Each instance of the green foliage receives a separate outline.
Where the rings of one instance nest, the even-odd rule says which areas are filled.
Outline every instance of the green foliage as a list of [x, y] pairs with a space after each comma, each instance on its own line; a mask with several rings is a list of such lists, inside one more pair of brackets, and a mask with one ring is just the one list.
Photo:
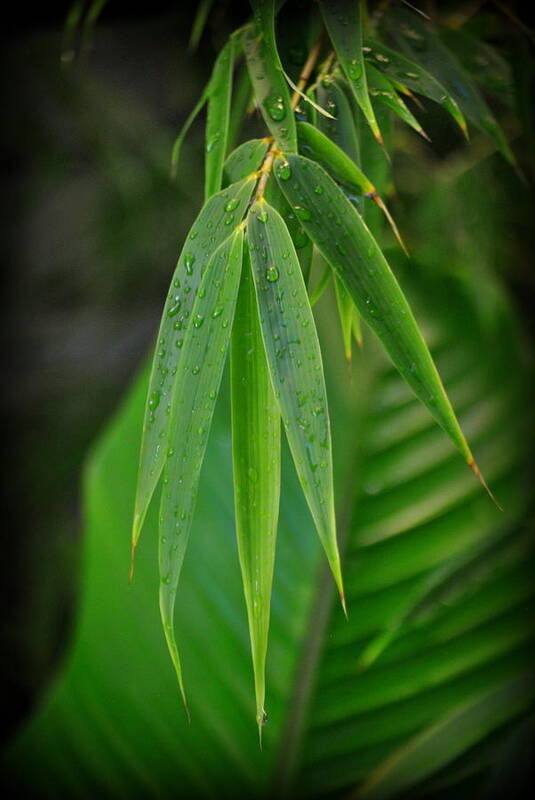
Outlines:
[[[71, 796], [83, 796], [93, 777], [91, 758], [105, 758], [101, 782], [110, 794], [155, 794], [176, 784], [198, 796], [246, 791], [265, 797], [275, 781], [278, 791], [328, 794], [360, 786], [360, 796], [385, 798], [424, 782], [527, 710], [533, 698], [523, 683], [533, 629], [518, 609], [530, 594], [523, 561], [531, 551], [520, 524], [525, 509], [525, 401], [515, 338], [497, 309], [492, 352], [479, 331], [473, 305], [452, 281], [429, 283], [422, 268], [411, 262], [409, 276], [395, 251], [384, 252], [384, 217], [402, 245], [400, 235], [383, 199], [391, 183], [392, 116], [421, 135], [424, 130], [408, 105], [417, 93], [440, 104], [466, 134], [465, 117], [487, 136], [511, 164], [515, 157], [477, 83], [473, 52], [493, 66], [484, 87], [507, 91], [509, 72], [484, 42], [472, 52], [468, 34], [438, 30], [407, 9], [387, 8], [378, 21], [366, 16], [364, 4], [343, 0], [310, 4], [302, 24], [313, 41], [295, 69], [287, 51], [292, 36], [277, 36], [286, 11], [272, 0], [253, 0], [253, 18], [232, 35], [217, 58], [210, 81], [174, 145], [173, 168], [190, 123], [207, 102], [205, 203], [185, 241], [166, 300], [148, 384], [135, 501], [132, 459], [140, 429], [142, 381], [93, 460], [87, 490], [90, 534], [88, 596], [75, 651], [54, 697], [11, 752], [12, 771], [65, 713], [65, 732], [41, 758], [56, 765], [56, 785]], [[355, 359], [359, 383], [353, 391], [335, 370], [327, 323], [323, 325], [325, 359], [312, 309], [333, 275], [345, 360], [352, 360], [352, 337], [362, 344], [361, 319], [376, 335], [392, 366], [372, 338]], [[253, 705], [249, 690], [245, 617], [237, 588], [237, 562], [225, 536], [235, 527], [254, 676], [256, 719], [262, 739], [266, 693], [271, 702], [263, 763], [247, 737]], [[135, 598], [146, 605], [158, 588], [165, 636], [184, 703], [187, 691], [196, 731], [176, 719], [176, 697], [151, 612], [132, 619]], [[332, 585], [317, 568], [317, 548], [294, 476], [285, 480], [279, 526], [282, 421], [297, 477], [349, 621], [332, 602]], [[130, 600], [116, 584], [131, 501], [134, 505], [132, 559], [144, 524], [150, 530]], [[125, 653], [132, 683], [120, 685], [126, 667], [88, 650], [92, 628], [101, 623], [107, 631], [129, 630]], [[239, 108], [251, 87], [267, 136], [233, 145], [240, 123], [231, 110], [239, 88]], [[501, 516], [455, 456], [451, 442], [486, 488], [463, 429], [476, 446], [506, 511]], [[227, 432], [225, 390], [207, 446], [230, 342], [232, 441]], [[73, 699], [102, 668], [102, 694], [90, 689], [80, 718], [73, 713]], [[307, 289], [314, 248], [326, 262], [324, 274], [309, 297]], [[111, 564], [102, 566], [105, 529], [116, 575], [106, 583], [105, 605], [97, 590]], [[79, 770], [61, 760], [61, 744], [72, 736]], [[85, 726], [89, 720], [105, 742], [95, 757]], [[205, 491], [197, 522], [193, 516], [206, 451]], [[128, 707], [119, 714], [101, 706], [119, 693]], [[228, 447], [232, 448], [235, 523], [231, 516]], [[232, 81], [235, 65], [243, 54], [247, 72], [237, 88]], [[192, 39], [200, 38], [209, 4], [202, 4]], [[157, 486], [162, 485], [158, 521], [149, 511]], [[443, 291], [452, 293], [449, 309], [432, 305]], [[175, 596], [185, 675], [175, 639]], [[513, 363], [518, 368], [506, 386], [499, 376]], [[159, 575], [155, 573], [154, 540], [159, 530]], [[185, 560], [191, 529], [198, 540]], [[117, 608], [111, 620], [103, 620], [105, 607]], [[34, 781], [47, 781], [44, 765]], [[404, 290], [416, 297], [416, 314]]]

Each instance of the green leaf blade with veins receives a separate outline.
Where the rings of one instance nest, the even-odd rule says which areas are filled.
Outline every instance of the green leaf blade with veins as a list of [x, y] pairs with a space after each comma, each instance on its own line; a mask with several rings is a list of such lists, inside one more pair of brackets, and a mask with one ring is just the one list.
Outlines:
[[161, 475], [168, 446], [167, 435], [170, 417], [168, 411], [180, 359], [181, 349], [175, 343], [185, 336], [191, 318], [195, 296], [201, 281], [201, 274], [216, 248], [230, 235], [233, 225], [240, 222], [245, 212], [254, 188], [254, 179], [245, 179], [234, 184], [211, 198], [202, 209], [193, 225], [185, 243], [172, 278], [158, 333], [156, 350], [152, 366], [142, 438], [132, 533], [132, 557], [135, 551], [150, 501]]
[[281, 149], [294, 153], [297, 149], [294, 115], [291, 106], [290, 96], [275, 42], [274, 21], [275, 5], [274, 0], [256, 0], [252, 3], [255, 22], [245, 28], [241, 37], [251, 80], [263, 117], [270, 132]]
[[364, 51], [366, 60], [392, 80], [398, 80], [405, 86], [417, 93], [430, 99], [442, 106], [447, 110], [466, 136], [467, 132], [466, 122], [457, 102], [451, 93], [431, 74], [419, 64], [380, 42], [373, 40], [366, 40]]
[[326, 27], [343, 71], [353, 95], [376, 139], [382, 144], [382, 138], [369, 95], [362, 46], [362, 26], [363, 4], [361, 0], [357, 3], [352, 0], [320, 0], [319, 4]]
[[231, 184], [237, 181], [253, 175], [259, 168], [267, 152], [269, 145], [268, 139], [253, 139], [243, 143], [230, 153], [224, 164], [224, 174], [226, 182]]
[[222, 188], [223, 168], [226, 155], [229, 130], [232, 87], [232, 77], [236, 43], [231, 36], [217, 58], [213, 69], [208, 92], [208, 106], [206, 128], [205, 178], [205, 201]]
[[405, 50], [441, 81], [447, 90], [456, 100], [464, 115], [480, 130], [491, 138], [506, 160], [514, 165], [516, 160], [502, 130], [487, 103], [469, 74], [441, 40], [435, 30], [404, 9], [393, 9], [388, 16], [388, 30], [401, 48]]
[[429, 139], [421, 125], [398, 95], [394, 87], [388, 78], [370, 64], [366, 64], [366, 71], [370, 96], [389, 109], [424, 138]]
[[238, 551], [247, 612], [254, 673], [257, 721], [260, 739], [265, 717], [265, 668], [268, 640], [270, 609], [280, 497], [280, 414], [269, 376], [260, 326], [249, 256], [245, 250], [231, 346], [231, 392], [233, 477]]
[[230, 337], [241, 271], [243, 248], [243, 230], [241, 226], [224, 241], [212, 256], [203, 275], [192, 312], [192, 322], [188, 327], [184, 339], [177, 338], [176, 343], [181, 342], [182, 353], [173, 390], [168, 439], [169, 443], [164, 470], [160, 507], [159, 527], [160, 610], [168, 647], [177, 676], [184, 703], [187, 708], [180, 661], [174, 633], [174, 610], [177, 587], [187, 545], [195, 507], [198, 483]]
[[304, 230], [296, 214], [290, 206], [275, 180], [271, 179], [267, 183], [264, 197], [267, 202], [278, 211], [285, 223], [292, 239], [299, 261], [305, 284], [307, 286], [310, 275], [313, 253], [313, 247], [312, 242]]
[[422, 731], [387, 757], [369, 776], [357, 793], [351, 796], [370, 800], [385, 800], [398, 796], [401, 791], [409, 789], [451, 762], [487, 734], [493, 732], [518, 715], [524, 707], [535, 699], [533, 675], [526, 672], [523, 676], [508, 680], [461, 706], [454, 709], [444, 717]]
[[247, 233], [263, 338], [271, 378], [297, 472], [321, 541], [325, 550], [344, 608], [345, 604], [338, 547], [336, 537], [330, 424], [320, 348], [314, 321], [299, 263], [290, 235], [282, 218], [274, 208], [262, 200], [254, 204], [248, 216]]
[[[346, 96], [338, 81], [331, 77], [327, 77], [320, 80], [317, 90], [318, 103], [331, 113], [334, 118], [330, 119], [320, 115], [317, 121], [317, 127], [329, 140], [335, 144], [357, 165], [361, 165], [359, 142], [354, 122], [353, 112]], [[302, 136], [298, 123], [298, 137]]]
[[[318, 164], [299, 155], [288, 155], [287, 163], [279, 157], [276, 163], [276, 174], [282, 189], [293, 208], [300, 209], [305, 229], [315, 244], [338, 274], [353, 298], [360, 314], [381, 340], [393, 362], [419, 398], [426, 406], [460, 451], [469, 465], [474, 468], [473, 457], [443, 387], [435, 366], [408, 304], [383, 254], [359, 215], [340, 189]], [[289, 168], [291, 175], [289, 179], [280, 180], [281, 170]]]

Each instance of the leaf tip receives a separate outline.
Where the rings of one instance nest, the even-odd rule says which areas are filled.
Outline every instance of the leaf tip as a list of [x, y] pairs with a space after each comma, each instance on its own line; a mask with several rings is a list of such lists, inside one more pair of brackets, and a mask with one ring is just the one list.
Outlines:
[[499, 510], [503, 512], [503, 508], [498, 501], [492, 491], [488, 485], [477, 464], [473, 458], [471, 458], [466, 462], [474, 474], [493, 502]]

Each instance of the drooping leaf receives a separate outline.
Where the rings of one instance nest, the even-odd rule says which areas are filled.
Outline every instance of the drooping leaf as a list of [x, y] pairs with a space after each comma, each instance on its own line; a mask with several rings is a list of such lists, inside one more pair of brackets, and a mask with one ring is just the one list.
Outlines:
[[337, 305], [341, 326], [345, 359], [350, 365], [352, 357], [352, 346], [353, 318], [354, 306], [352, 298], [345, 286], [337, 275], [334, 275], [334, 282]]
[[309, 291], [309, 301], [312, 308], [317, 303], [324, 293], [331, 279], [333, 272], [329, 264], [324, 262], [324, 268], [319, 281], [314, 288]]
[[466, 122], [457, 102], [454, 97], [439, 81], [434, 75], [429, 73], [422, 65], [410, 59], [380, 42], [373, 40], [366, 40], [364, 51], [366, 60], [391, 79], [402, 81], [403, 85], [443, 106], [459, 126], [465, 135], [467, 134]]
[[258, 170], [267, 152], [269, 145], [269, 140], [265, 138], [263, 139], [253, 139], [245, 142], [238, 146], [227, 158], [224, 165], [224, 173], [226, 182], [231, 184], [246, 177], [251, 176]]
[[245, 179], [232, 185], [211, 198], [202, 209], [192, 227], [179, 258], [171, 283], [160, 325], [150, 379], [141, 450], [132, 534], [132, 548], [134, 552], [151, 498], [159, 480], [166, 456], [168, 445], [167, 436], [172, 392], [179, 366], [181, 350], [176, 346], [177, 337], [184, 338], [192, 316], [194, 299], [201, 280], [201, 275], [214, 251], [229, 235], [232, 230], [230, 226], [239, 223], [244, 214], [254, 188], [254, 179]]
[[388, 30], [401, 48], [407, 51], [409, 55], [420, 63], [441, 82], [456, 100], [464, 115], [480, 130], [489, 136], [509, 163], [515, 164], [515, 158], [501, 128], [473, 80], [456, 58], [440, 39], [436, 31], [422, 21], [415, 15], [402, 9], [394, 8], [388, 16]]
[[238, 551], [247, 610], [254, 674], [257, 721], [260, 737], [265, 718], [265, 668], [269, 629], [271, 596], [279, 509], [280, 483], [280, 416], [270, 379], [264, 351], [249, 257], [245, 250], [241, 281], [232, 336], [231, 359], [232, 440], [234, 492]]
[[189, 536], [196, 500], [199, 477], [225, 361], [232, 326], [241, 270], [243, 247], [243, 230], [240, 225], [235, 233], [228, 237], [212, 255], [202, 276], [192, 310], [192, 319], [184, 336], [180, 333], [168, 343], [168, 347], [177, 347], [182, 351], [171, 399], [170, 418], [160, 506], [159, 530], [160, 610], [166, 639], [184, 702], [187, 707], [181, 667], [174, 631], [174, 612], [176, 591]]
[[522, 677], [509, 680], [452, 711], [443, 718], [424, 730], [392, 754], [370, 774], [356, 796], [372, 800], [386, 800], [413, 786], [449, 763], [488, 733], [495, 730], [519, 714], [522, 709], [535, 698], [532, 673], [527, 673]]
[[184, 123], [173, 145], [171, 157], [171, 175], [174, 179], [177, 174], [181, 150], [183, 142], [191, 126], [199, 114], [202, 110], [208, 99], [210, 83], [210, 79], [200, 96], [197, 102]]
[[277, 178], [281, 169], [290, 170], [290, 178], [279, 183], [288, 200], [300, 218], [310, 238], [337, 272], [349, 291], [361, 315], [381, 340], [397, 368], [448, 435], [472, 468], [474, 460], [443, 387], [435, 366], [408, 304], [380, 249], [357, 212], [344, 195], [342, 191], [319, 165], [301, 156], [289, 154], [286, 161], [279, 156], [276, 163]]
[[370, 64], [366, 64], [366, 70], [369, 92], [370, 96], [389, 109], [424, 138], [428, 138], [422, 126], [410, 111], [406, 105], [396, 92], [394, 87], [388, 78]]
[[382, 138], [368, 91], [367, 80], [363, 54], [362, 29], [362, 1], [356, 2], [352, 0], [320, 0], [320, 6], [324, 21], [342, 69], [357, 103], [360, 108], [376, 139], [381, 143]]
[[[360, 169], [358, 165], [348, 157], [346, 153], [317, 129], [305, 122], [297, 122], [298, 139], [300, 152], [322, 165], [332, 176], [336, 180], [347, 188], [351, 194], [362, 195], [373, 200], [385, 215], [401, 247], [406, 251], [405, 247], [395, 223], [383, 200], [378, 194], [375, 187]], [[279, 169], [278, 174], [280, 179], [284, 180], [284, 171]], [[322, 191], [320, 186], [318, 192]]]
[[190, 50], [195, 50], [197, 47], [204, 31], [209, 14], [214, 1], [215, 0], [200, 0], [197, 7], [197, 10], [192, 27], [188, 46]]
[[[360, 147], [355, 127], [353, 113], [345, 93], [339, 84], [333, 77], [329, 76], [322, 79], [317, 88], [318, 103], [330, 111], [334, 118], [330, 119], [323, 117], [317, 120], [317, 127], [330, 141], [335, 143], [356, 165], [360, 167]], [[298, 137], [301, 135], [298, 126]]]
[[251, 80], [264, 119], [268, 128], [282, 150], [293, 152], [297, 150], [294, 115], [291, 106], [290, 95], [276, 46], [274, 28], [275, 0], [255, 0], [252, 2], [254, 13], [254, 23], [246, 26], [242, 35], [242, 41]]
[[227, 146], [230, 118], [230, 113], [232, 90], [232, 78], [235, 50], [235, 39], [231, 36], [216, 59], [211, 76], [208, 94], [208, 106], [206, 127], [205, 178], [205, 188], [204, 195], [206, 200], [221, 189], [224, 163], [227, 152]]
[[252, 89], [248, 71], [246, 65], [242, 64], [236, 79], [231, 104], [228, 134], [227, 148], [228, 154], [236, 148], [242, 126], [251, 95]]
[[299, 263], [291, 237], [280, 214], [265, 201], [254, 203], [248, 217], [247, 231], [262, 333], [271, 378], [297, 472], [320, 538], [326, 553], [344, 608], [345, 606], [335, 524], [330, 425], [321, 356], [315, 325]]
[[312, 261], [313, 251], [313, 246], [311, 241], [304, 230], [298, 218], [288, 203], [283, 193], [274, 179], [270, 179], [267, 183], [264, 196], [268, 203], [275, 208], [283, 218], [291, 237], [298, 256], [301, 269], [306, 286], [309, 279]]

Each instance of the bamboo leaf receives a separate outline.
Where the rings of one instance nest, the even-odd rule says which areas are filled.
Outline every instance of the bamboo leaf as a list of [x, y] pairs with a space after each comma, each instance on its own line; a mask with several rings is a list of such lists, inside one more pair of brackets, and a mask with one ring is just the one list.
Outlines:
[[310, 238], [337, 272], [351, 294], [360, 314], [382, 341], [393, 362], [419, 398], [427, 407], [474, 470], [474, 459], [459, 425], [430, 354], [407, 302], [381, 251], [358, 213], [344, 195], [342, 191], [319, 165], [301, 156], [289, 154], [286, 161], [280, 157], [276, 160], [276, 173], [280, 185], [288, 200], [300, 218]]
[[244, 120], [252, 89], [248, 71], [244, 63], [238, 73], [235, 89], [233, 91], [230, 113], [227, 148], [229, 153], [235, 149]]
[[224, 172], [225, 178], [228, 183], [234, 183], [254, 174], [259, 168], [267, 152], [269, 145], [269, 139], [253, 139], [245, 142], [240, 145], [229, 155], [224, 164]]
[[347, 362], [351, 365], [352, 354], [353, 311], [354, 307], [353, 301], [351, 296], [336, 273], [334, 282], [337, 305], [341, 326], [344, 349], [344, 354]]
[[230, 110], [232, 90], [232, 76], [235, 52], [235, 39], [231, 36], [217, 58], [213, 68], [209, 86], [206, 131], [205, 177], [205, 201], [222, 188], [223, 167], [226, 155], [230, 120]]
[[264, 709], [265, 697], [265, 667], [270, 616], [270, 608], [280, 496], [280, 415], [271, 384], [262, 340], [249, 257], [246, 250], [232, 336], [231, 358], [232, 442], [234, 490], [238, 552], [247, 611], [254, 672], [257, 718], [260, 739], [266, 716]]
[[389, 109], [424, 138], [429, 138], [418, 121], [412, 114], [403, 101], [398, 95], [392, 83], [381, 72], [374, 68], [371, 64], [366, 64], [366, 71], [370, 96]]
[[170, 286], [158, 333], [156, 351], [153, 359], [142, 438], [132, 535], [132, 559], [134, 554], [149, 504], [161, 474], [168, 445], [167, 437], [169, 422], [169, 411], [175, 377], [178, 373], [181, 350], [176, 343], [183, 340], [192, 317], [194, 300], [204, 270], [215, 249], [228, 237], [231, 230], [230, 226], [240, 222], [250, 199], [254, 186], [254, 180], [244, 180], [234, 184], [211, 198], [203, 208], [193, 225], [179, 258]]
[[[360, 149], [354, 121], [353, 113], [345, 93], [337, 81], [331, 77], [325, 77], [320, 82], [317, 88], [317, 94], [319, 103], [333, 114], [333, 119], [321, 118], [317, 120], [317, 127], [322, 133], [339, 147], [356, 165], [360, 166]], [[298, 138], [302, 135], [298, 127]]]
[[214, 0], [200, 0], [194, 20], [190, 35], [188, 46], [188, 50], [196, 50], [203, 33]]
[[298, 256], [301, 269], [305, 283], [307, 286], [310, 274], [313, 252], [313, 246], [311, 241], [293, 210], [290, 206], [275, 180], [271, 179], [266, 184], [265, 198], [269, 204], [275, 208], [284, 220]]
[[[342, 184], [352, 193], [356, 193], [373, 200], [383, 212], [403, 250], [407, 252], [399, 231], [393, 219], [384, 202], [379, 196], [374, 186], [355, 163], [335, 144], [317, 129], [305, 122], [297, 122], [299, 150], [313, 160], [321, 164], [338, 182]], [[280, 169], [278, 175], [282, 175]]]
[[438, 80], [418, 63], [381, 43], [374, 40], [366, 40], [364, 51], [366, 60], [392, 80], [401, 81], [403, 85], [443, 106], [459, 126], [465, 135], [467, 134], [466, 122], [457, 102], [453, 96]]
[[393, 9], [388, 16], [388, 28], [400, 46], [437, 78], [456, 100], [464, 115], [480, 130], [491, 138], [507, 161], [513, 165], [517, 162], [503, 133], [493, 114], [473, 80], [450, 51], [440, 39], [434, 29], [425, 24], [414, 15], [402, 9]]
[[199, 477], [225, 361], [232, 326], [241, 270], [243, 247], [243, 229], [241, 226], [224, 241], [211, 257], [202, 276], [192, 312], [192, 320], [183, 339], [179, 336], [170, 346], [180, 343], [182, 352], [172, 396], [168, 438], [169, 448], [166, 453], [159, 518], [160, 609], [166, 640], [186, 709], [187, 705], [179, 656], [174, 633], [174, 611], [176, 591], [189, 536], [195, 506]]
[[382, 138], [368, 92], [367, 80], [362, 47], [362, 25], [363, 5], [361, 0], [357, 3], [352, 0], [320, 0], [319, 5], [330, 37], [342, 69], [357, 103], [377, 140], [382, 144]]
[[533, 675], [528, 673], [495, 687], [454, 710], [437, 722], [425, 729], [397, 750], [373, 771], [354, 797], [381, 800], [396, 796], [451, 762], [460, 754], [482, 738], [519, 714], [534, 697]]
[[342, 604], [345, 609], [339, 554], [336, 539], [330, 425], [320, 348], [313, 318], [298, 260], [290, 235], [282, 218], [274, 208], [262, 200], [254, 204], [248, 217], [247, 231], [262, 333], [270, 373], [297, 473], [299, 478], [340, 594]]
[[191, 126], [199, 114], [202, 110], [208, 99], [210, 84], [209, 80], [197, 102], [184, 123], [173, 145], [171, 157], [171, 177], [175, 178], [177, 173], [180, 154], [183, 142]]
[[242, 41], [251, 80], [263, 116], [268, 128], [282, 150], [294, 153], [297, 148], [294, 117], [288, 88], [275, 42], [274, 19], [275, 5], [274, 0], [253, 0], [254, 23], [245, 27], [242, 36]]

